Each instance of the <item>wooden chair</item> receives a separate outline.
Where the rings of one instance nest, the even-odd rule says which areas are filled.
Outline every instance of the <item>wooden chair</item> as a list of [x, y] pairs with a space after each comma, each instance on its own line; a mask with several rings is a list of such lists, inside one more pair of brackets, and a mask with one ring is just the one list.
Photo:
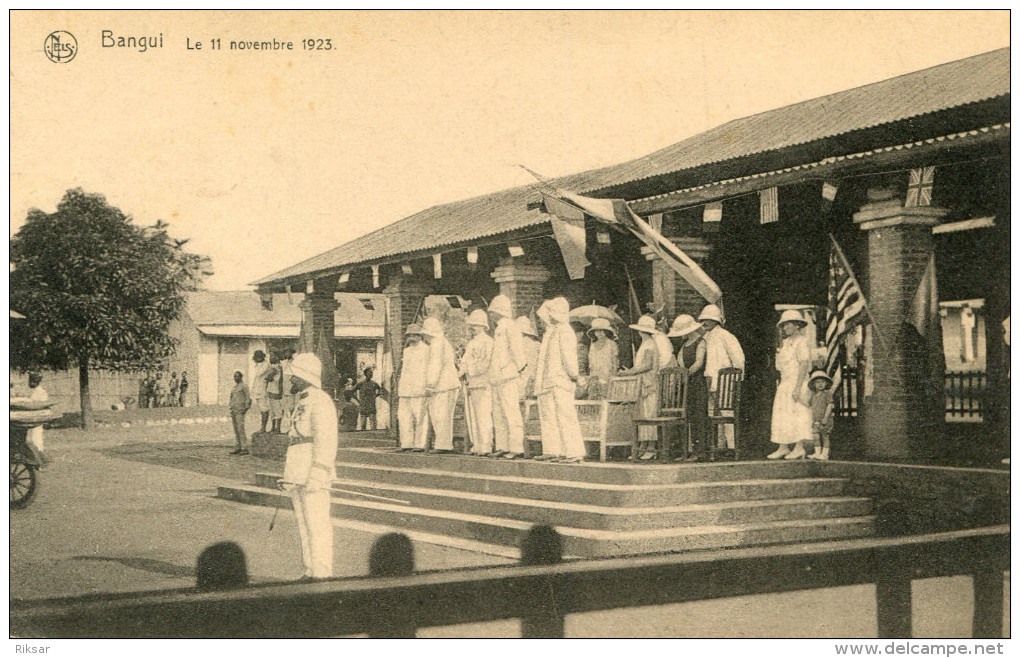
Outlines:
[[708, 418], [710, 433], [708, 440], [711, 457], [714, 461], [719, 444], [719, 430], [723, 425], [730, 424], [734, 429], [734, 460], [738, 460], [740, 456], [740, 407], [743, 370], [736, 368], [724, 368], [717, 373], [718, 381], [716, 393], [714, 397], [715, 403], [709, 410]]
[[675, 427], [679, 428], [679, 435], [682, 439], [681, 443], [684, 456], [687, 457], [687, 370], [673, 367], [660, 370], [658, 377], [659, 405], [657, 416], [651, 418], [639, 417], [634, 420], [635, 427], [632, 446], [632, 460], [637, 461], [641, 427], [653, 426], [657, 429], [656, 452], [659, 461], [664, 462], [670, 460], [670, 434], [666, 430]]

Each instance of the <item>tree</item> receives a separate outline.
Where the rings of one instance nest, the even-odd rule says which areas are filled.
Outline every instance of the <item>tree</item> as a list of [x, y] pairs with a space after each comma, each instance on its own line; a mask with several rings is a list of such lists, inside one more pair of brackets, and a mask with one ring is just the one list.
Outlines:
[[138, 226], [119, 209], [108, 204], [104, 196], [69, 189], [52, 215], [35, 208], [29, 211], [26, 223], [11, 240], [10, 305], [28, 317], [12, 336], [11, 365], [22, 370], [38, 368], [63, 369], [78, 367], [83, 428], [88, 425], [91, 409], [89, 369], [142, 370], [161, 364], [174, 353], [176, 342], [168, 333], [169, 324], [181, 315], [188, 292], [196, 290], [204, 276], [209, 275], [207, 258], [183, 250], [187, 240], [176, 240], [167, 233], [167, 224], [161, 221], [150, 227]]

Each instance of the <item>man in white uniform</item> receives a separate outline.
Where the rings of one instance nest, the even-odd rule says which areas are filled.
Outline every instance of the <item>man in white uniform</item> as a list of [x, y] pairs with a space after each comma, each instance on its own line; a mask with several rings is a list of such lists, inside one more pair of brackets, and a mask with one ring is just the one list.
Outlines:
[[542, 454], [537, 460], [553, 460], [563, 463], [577, 463], [583, 460], [585, 452], [581, 431], [574, 403], [574, 395], [579, 373], [576, 336], [569, 323], [569, 304], [565, 298], [559, 297], [544, 303], [538, 312], [538, 317], [547, 327], [540, 347], [535, 385], [538, 400], [542, 437]]
[[266, 354], [261, 350], [256, 350], [253, 355], [253, 360], [249, 367], [249, 374], [248, 381], [251, 387], [251, 395], [254, 407], [260, 414], [261, 425], [259, 432], [264, 434], [270, 417], [270, 406], [267, 394], [267, 381], [264, 379], [270, 365], [266, 361]]
[[495, 327], [490, 377], [492, 388], [493, 418], [496, 452], [508, 459], [524, 457], [524, 427], [521, 412], [521, 373], [527, 366], [527, 358], [519, 326], [513, 319], [510, 299], [504, 295], [497, 295], [489, 306], [489, 314]]
[[466, 380], [467, 396], [465, 403], [465, 412], [471, 443], [471, 454], [478, 456], [486, 455], [496, 457], [501, 455], [493, 450], [493, 402], [490, 384], [490, 368], [492, 361], [493, 340], [488, 334], [488, 319], [484, 310], [476, 309], [467, 317], [467, 324], [472, 336], [466, 347], [460, 363], [461, 377]]
[[331, 397], [321, 389], [321, 362], [313, 353], [300, 353], [292, 359], [290, 388], [299, 396], [289, 432], [290, 441], [282, 486], [290, 488], [301, 540], [304, 579], [320, 579], [333, 577], [333, 529], [330, 516], [330, 491], [335, 475], [335, 465], [338, 442], [337, 411]]
[[433, 450], [439, 453], [450, 453], [453, 449], [453, 415], [459, 389], [459, 380], [453, 347], [446, 337], [441, 323], [434, 316], [424, 319], [422, 328], [423, 339], [428, 346], [425, 389], [427, 400], [427, 411], [435, 436]]
[[429, 348], [421, 340], [421, 326], [412, 323], [405, 331], [406, 345], [402, 354], [400, 379], [398, 385], [398, 406], [397, 410], [399, 427], [400, 451], [424, 451], [427, 446], [427, 435], [428, 427], [426, 415], [425, 376]]
[[[723, 328], [724, 319], [718, 306], [709, 303], [702, 311], [698, 319], [706, 330], [704, 337], [706, 345], [706, 355], [705, 374], [710, 380], [710, 408], [714, 408], [718, 382], [718, 371], [727, 368], [737, 368], [743, 371], [745, 366], [745, 356], [736, 337]], [[722, 429], [726, 442], [726, 447], [731, 450], [734, 446], [734, 429], [732, 424], [724, 424]]]

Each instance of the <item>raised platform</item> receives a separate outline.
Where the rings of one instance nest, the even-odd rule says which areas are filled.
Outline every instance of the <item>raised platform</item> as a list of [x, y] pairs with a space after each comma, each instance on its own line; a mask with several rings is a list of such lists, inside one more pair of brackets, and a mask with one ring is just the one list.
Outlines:
[[[534, 524], [552, 524], [563, 535], [565, 554], [586, 557], [624, 555], [861, 537], [875, 533], [870, 499], [845, 495], [847, 479], [814, 476], [812, 462], [739, 462], [704, 464], [656, 465], [623, 463], [562, 465], [526, 460], [498, 460], [456, 455], [398, 453], [378, 448], [350, 447], [339, 450], [335, 489], [368, 494], [364, 497], [335, 490], [332, 503], [334, 516], [406, 529], [424, 531], [493, 544], [518, 546], [525, 532]], [[276, 473], [261, 473], [251, 486], [220, 486], [218, 496], [243, 503], [289, 507], [289, 496], [275, 489]], [[380, 496], [402, 502], [385, 502], [367, 496]]]

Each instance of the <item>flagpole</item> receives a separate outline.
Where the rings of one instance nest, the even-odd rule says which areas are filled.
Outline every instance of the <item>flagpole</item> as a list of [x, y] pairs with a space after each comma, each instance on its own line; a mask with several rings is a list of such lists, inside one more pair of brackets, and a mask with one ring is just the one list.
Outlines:
[[842, 265], [847, 268], [848, 275], [854, 283], [862, 292], [861, 297], [862, 304], [865, 311], [875, 330], [875, 335], [882, 347], [883, 351], [888, 352], [888, 347], [884, 339], [879, 325], [875, 319], [872, 313], [858, 281], [843, 251], [831, 232], [830, 231], [829, 236]]

